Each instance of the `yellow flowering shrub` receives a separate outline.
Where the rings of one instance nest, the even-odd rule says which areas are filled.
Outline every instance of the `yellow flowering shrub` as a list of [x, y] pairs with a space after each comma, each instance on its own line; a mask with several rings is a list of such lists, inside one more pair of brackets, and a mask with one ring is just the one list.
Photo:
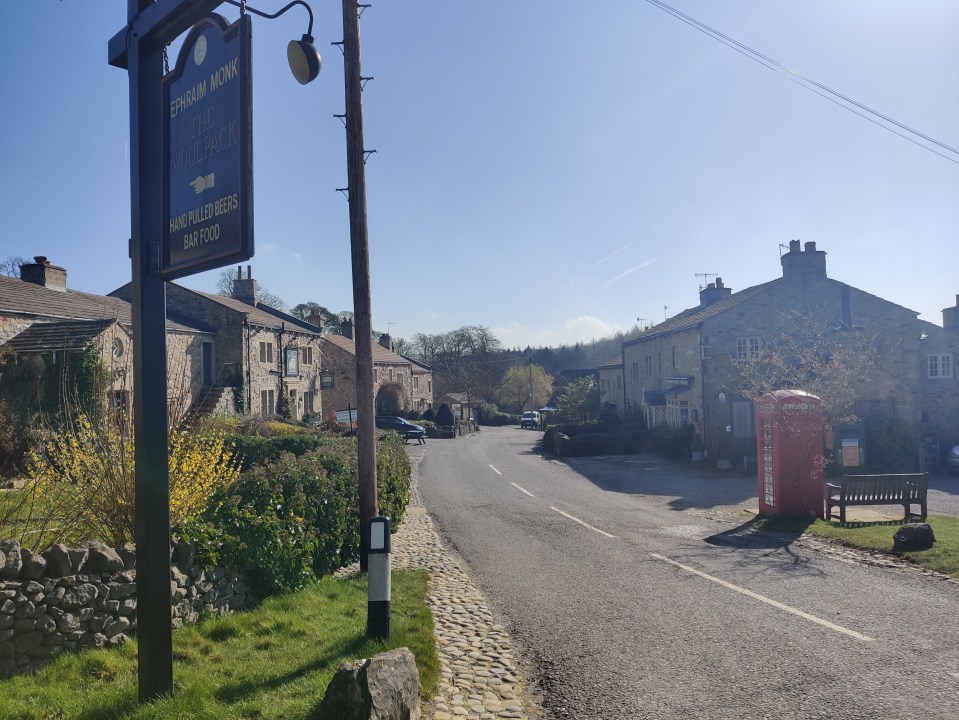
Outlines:
[[[28, 469], [33, 479], [32, 488], [38, 499], [37, 507], [43, 507], [45, 516], [36, 520], [31, 546], [44, 547], [54, 542], [74, 542], [96, 539], [116, 546], [134, 539], [135, 515], [135, 480], [134, 441], [131, 433], [125, 433], [112, 423], [91, 421], [88, 417], [81, 415], [74, 419], [69, 428], [51, 433], [45, 443], [28, 455]], [[181, 429], [170, 433], [169, 446], [170, 516], [173, 525], [201, 514], [213, 492], [234, 483], [239, 474], [239, 464], [232, 447], [221, 435]]]

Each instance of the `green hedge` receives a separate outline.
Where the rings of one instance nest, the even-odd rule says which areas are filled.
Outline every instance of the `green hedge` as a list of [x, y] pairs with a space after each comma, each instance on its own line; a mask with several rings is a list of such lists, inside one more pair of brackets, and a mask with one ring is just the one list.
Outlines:
[[624, 423], [619, 425], [603, 424], [574, 424], [552, 425], [547, 427], [542, 442], [543, 447], [546, 451], [558, 456], [578, 456], [624, 454], [633, 454], [642, 452], [648, 449], [651, 435], [644, 425], [634, 423], [628, 424]]
[[318, 449], [335, 438], [312, 433], [297, 433], [272, 436], [244, 435], [237, 435], [227, 438], [235, 446], [237, 455], [241, 458], [241, 470], [247, 470], [254, 466], [276, 461], [284, 452], [299, 456], [307, 452]]
[[[300, 589], [319, 577], [358, 560], [360, 547], [357, 451], [355, 438], [326, 438], [319, 448], [298, 456], [284, 451], [277, 460], [249, 467], [229, 490], [214, 497], [206, 513], [199, 519], [177, 529], [179, 536], [198, 543], [198, 558], [203, 562], [233, 565], [246, 570], [254, 593], [258, 598]], [[385, 437], [377, 446], [377, 490], [380, 513], [390, 518], [395, 530], [401, 522], [410, 494], [411, 467], [400, 437]]]

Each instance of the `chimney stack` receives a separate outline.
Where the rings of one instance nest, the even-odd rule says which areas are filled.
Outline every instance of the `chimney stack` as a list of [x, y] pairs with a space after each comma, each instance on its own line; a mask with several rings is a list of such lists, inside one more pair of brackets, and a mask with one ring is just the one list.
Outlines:
[[34, 263], [26, 263], [21, 266], [21, 280], [57, 291], [66, 292], [66, 279], [67, 273], [64, 268], [52, 265], [45, 256], [34, 256]]
[[943, 328], [948, 331], [959, 332], [959, 294], [956, 297], [956, 306], [943, 309], [942, 313], [943, 321]]
[[340, 327], [340, 335], [348, 339], [353, 339], [353, 324], [352, 320], [348, 318], [344, 318], [341, 322]]
[[715, 283], [708, 283], [706, 287], [700, 290], [700, 307], [705, 307], [725, 298], [730, 296], [732, 292], [730, 288], [725, 287], [722, 278], [717, 277]]
[[257, 303], [257, 291], [256, 282], [252, 277], [252, 268], [249, 264], [247, 267], [247, 277], [243, 279], [242, 266], [238, 266], [237, 271], [237, 277], [233, 283], [233, 298], [255, 307]]
[[806, 284], [827, 278], [825, 252], [817, 250], [815, 242], [805, 242], [804, 251], [800, 251], [800, 240], [790, 240], [790, 251], [781, 257], [784, 279]]
[[323, 318], [322, 314], [319, 309], [313, 308], [305, 321], [312, 325], [313, 325], [322, 331], [323, 327]]
[[383, 347], [391, 351], [395, 351], [394, 350], [390, 334], [382, 334], [379, 339], [379, 344]]

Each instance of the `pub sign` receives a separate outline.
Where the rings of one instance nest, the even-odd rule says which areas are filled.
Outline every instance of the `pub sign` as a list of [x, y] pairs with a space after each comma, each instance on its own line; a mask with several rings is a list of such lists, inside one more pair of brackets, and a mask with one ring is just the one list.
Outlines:
[[229, 27], [225, 19], [215, 13], [199, 21], [188, 34], [179, 53], [175, 69], [162, 79], [163, 105], [162, 137], [163, 159], [160, 276], [168, 280], [243, 261], [253, 257], [251, 19], [245, 14]]

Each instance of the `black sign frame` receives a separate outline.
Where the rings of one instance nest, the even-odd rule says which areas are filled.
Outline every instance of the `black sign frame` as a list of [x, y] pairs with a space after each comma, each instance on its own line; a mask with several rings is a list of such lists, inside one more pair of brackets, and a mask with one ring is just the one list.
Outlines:
[[[191, 28], [179, 52], [175, 68], [161, 80], [163, 110], [161, 124], [162, 169], [161, 219], [159, 274], [165, 281], [242, 262], [253, 257], [252, 87], [251, 18], [246, 13], [230, 26], [222, 16], [214, 13], [200, 20]], [[223, 158], [217, 158], [219, 173], [210, 173], [211, 164], [194, 157], [189, 174], [195, 178], [184, 186], [182, 171], [175, 191], [173, 187], [174, 153], [188, 153], [171, 138], [174, 110], [171, 104], [171, 90], [178, 90], [196, 55], [198, 43], [206, 47], [214, 34], [218, 34], [227, 51], [232, 51], [231, 43], [235, 43], [237, 72], [230, 82], [237, 83], [238, 101], [236, 107], [226, 107], [226, 120], [236, 123], [236, 147], [225, 157], [230, 161], [223, 173]], [[186, 87], [188, 109], [193, 111], [193, 122], [202, 122], [200, 115], [208, 111], [213, 114], [213, 102], [204, 102], [215, 89], [206, 85], [208, 70], [204, 70], [202, 82], [204, 97], [197, 97], [201, 83]], [[205, 190], [215, 187], [217, 194], [213, 201], [194, 202], [195, 208], [187, 210], [190, 189], [199, 198]], [[234, 213], [224, 234], [220, 222], [208, 223], [210, 219], [219, 216], [221, 209], [225, 217]], [[216, 106], [221, 110], [216, 122], [223, 123], [223, 107]], [[175, 111], [178, 115], [185, 103], [180, 103]], [[213, 183], [213, 176], [221, 182], [218, 188]], [[187, 249], [188, 236], [192, 237], [193, 244]], [[191, 150], [195, 156], [204, 150]]]

